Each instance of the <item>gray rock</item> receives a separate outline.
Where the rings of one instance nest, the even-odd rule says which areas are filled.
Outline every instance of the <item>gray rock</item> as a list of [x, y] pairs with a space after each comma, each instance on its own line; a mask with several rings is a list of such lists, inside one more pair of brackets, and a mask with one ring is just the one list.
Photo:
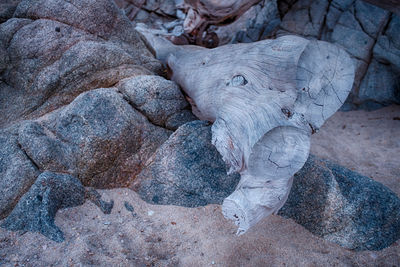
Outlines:
[[[294, 220], [316, 235], [350, 249], [359, 250], [380, 250], [390, 245], [400, 238], [400, 199], [391, 191], [381, 184], [345, 168], [311, 155], [302, 170], [297, 173], [288, 200], [278, 214]], [[193, 207], [214, 203], [221, 204], [224, 198], [233, 192], [239, 180], [239, 175], [227, 175], [224, 163], [220, 155], [211, 143], [211, 136], [210, 127], [206, 122], [194, 121], [181, 126], [157, 151], [137, 178], [132, 188], [146, 201], [155, 204], [169, 204]]]
[[394, 103], [400, 104], [400, 77], [396, 74], [397, 72], [392, 65], [382, 64], [375, 60], [374, 59], [370, 65], [369, 64], [368, 70], [361, 84], [358, 97], [360, 101], [364, 104], [368, 102], [373, 102], [378, 103], [382, 105]]
[[114, 200], [112, 200], [108, 202], [101, 199], [101, 196], [95, 189], [91, 188], [87, 188], [85, 192], [85, 198], [90, 200], [93, 203], [100, 208], [101, 211], [105, 214], [110, 214], [114, 205]]
[[[151, 74], [161, 66], [143, 44], [131, 23], [110, 0], [75, 0], [46, 0], [32, 1], [24, 0], [17, 6], [13, 17], [0, 25], [0, 124], [2, 128], [0, 135], [0, 219], [6, 217], [13, 209], [23, 194], [27, 192], [42, 171], [66, 173], [76, 176], [84, 185], [101, 188], [124, 187], [128, 186], [157, 147], [161, 145], [172, 132], [151, 123], [150, 119], [169, 129], [174, 129], [193, 118], [183, 97], [176, 85], [161, 78], [153, 78], [159, 82], [148, 91], [138, 87], [143, 94], [150, 93], [142, 110], [137, 108], [113, 86], [124, 78]], [[101, 201], [96, 194], [88, 194], [89, 198], [106, 213], [113, 204]], [[107, 89], [95, 89], [102, 86], [111, 87]]]
[[55, 225], [54, 220], [57, 210], [84, 204], [85, 198], [85, 189], [77, 178], [70, 175], [48, 172], [43, 172], [38, 178], [34, 184], [30, 189], [21, 199], [10, 215], [2, 222], [1, 227], [14, 231], [20, 230], [38, 232], [57, 242], [62, 242], [64, 239], [62, 231]]
[[[363, 1], [354, 1], [354, 15], [361, 27], [363, 31], [373, 38], [376, 39], [379, 33], [383, 30], [383, 26], [387, 24], [388, 19], [390, 15], [390, 12], [371, 4], [367, 3]], [[373, 17], [370, 16], [373, 14]]]
[[0, 23], [2, 23], [6, 21], [13, 16], [15, 10], [20, 1], [21, 0], [2, 0], [2, 1], [0, 4]]
[[31, 186], [35, 181], [37, 177], [40, 173], [36, 164], [31, 160], [18, 142], [18, 131], [17, 127], [10, 128], [0, 131], [0, 219], [5, 218], [12, 210], [22, 196]]
[[371, 179], [328, 161], [319, 159], [311, 155], [302, 169], [295, 176], [294, 183], [287, 202], [278, 214], [291, 219], [302, 225], [311, 232], [327, 240], [337, 243], [343, 247], [355, 250], [379, 250], [389, 246], [400, 238], [400, 200], [397, 195], [381, 184]]
[[400, 2], [397, 0], [363, 0], [365, 1], [380, 7], [388, 10], [400, 16]]
[[[400, 68], [400, 64], [399, 17], [381, 8], [361, 0], [337, 0], [329, 1], [323, 0], [319, 1], [301, 0], [295, 2], [287, 0], [278, 5], [283, 16], [277, 35], [295, 34], [307, 37], [314, 38], [334, 43], [344, 47], [354, 59], [356, 64], [356, 74], [352, 91], [346, 102], [348, 108], [366, 108], [379, 107], [398, 102], [397, 98]], [[368, 2], [378, 2], [373, 0]]]
[[116, 89], [110, 89], [97, 89], [79, 95], [72, 103], [37, 120], [23, 122], [19, 128], [19, 142], [22, 148], [36, 163], [42, 169], [57, 172], [66, 172], [76, 176], [84, 185], [99, 188], [126, 187], [130, 182], [140, 171], [142, 166], [159, 145], [167, 139], [171, 132], [165, 129], [153, 125], [141, 114], [131, 106]]
[[253, 42], [271, 37], [281, 21], [280, 20], [277, 4], [275, 1], [263, 0], [246, 11], [232, 23], [226, 25], [214, 26], [216, 34], [218, 35], [219, 45], [230, 43], [240, 43]]
[[327, 9], [329, 5], [329, 1], [325, 0], [312, 1], [310, 0], [300, 0], [295, 3], [289, 10], [284, 17], [280, 26], [281, 30], [280, 33], [285, 32], [296, 33], [303, 36], [310, 37], [318, 38], [320, 34], [324, 21]]
[[142, 172], [138, 175], [132, 188], [145, 200], [154, 204], [170, 204], [191, 207], [201, 206], [211, 203], [219, 203], [233, 191], [239, 181], [240, 177], [238, 174], [228, 175], [226, 167], [220, 155], [216, 149], [211, 143], [211, 127], [207, 122], [199, 121], [194, 121], [181, 126], [156, 152], [146, 165]]
[[173, 0], [162, 0], [160, 6], [160, 11], [165, 14], [169, 16], [175, 16], [176, 12], [177, 8], [176, 10], [175, 1]]
[[397, 73], [400, 73], [400, 16], [392, 15], [387, 26], [386, 30], [378, 37], [376, 45], [374, 47], [373, 56], [377, 61], [387, 65], [390, 64], [394, 68]]
[[121, 80], [117, 86], [131, 104], [148, 118], [153, 123], [158, 126], [165, 127], [172, 130], [176, 130], [181, 125], [190, 121], [196, 120], [195, 116], [190, 111], [190, 106], [184, 97], [176, 83], [165, 79], [159, 76], [145, 75]]
[[[59, 0], [43, 0], [35, 1], [23, 0], [18, 6], [14, 14], [14, 18], [0, 25], [0, 51], [7, 51], [8, 62], [0, 78], [8, 86], [0, 91], [0, 125], [5, 125], [18, 120], [36, 118], [48, 112], [71, 102], [76, 96], [85, 91], [101, 87], [110, 87], [123, 78], [144, 74], [150, 74], [154, 71], [159, 72], [161, 65], [154, 58], [144, 45], [129, 19], [119, 10], [111, 0], [75, 0], [71, 1]], [[0, 62], [0, 67], [4, 68], [4, 63]]]
[[373, 47], [375, 40], [365, 32], [363, 30], [359, 22], [354, 14], [354, 10], [353, 8], [343, 13], [340, 18], [338, 22], [334, 28], [331, 37], [331, 41], [342, 46], [353, 56], [361, 60], [367, 61]]

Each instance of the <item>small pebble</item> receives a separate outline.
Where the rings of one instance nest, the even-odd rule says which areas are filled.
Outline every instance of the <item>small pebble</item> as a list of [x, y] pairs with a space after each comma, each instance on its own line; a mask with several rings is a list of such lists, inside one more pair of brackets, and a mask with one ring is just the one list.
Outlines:
[[110, 222], [104, 222], [104, 225], [110, 225], [112, 223]]
[[134, 210], [134, 208], [129, 202], [125, 201], [124, 204], [125, 207], [128, 211], [133, 212]]
[[148, 212], [148, 216], [152, 216], [154, 213], [154, 211], [150, 210]]

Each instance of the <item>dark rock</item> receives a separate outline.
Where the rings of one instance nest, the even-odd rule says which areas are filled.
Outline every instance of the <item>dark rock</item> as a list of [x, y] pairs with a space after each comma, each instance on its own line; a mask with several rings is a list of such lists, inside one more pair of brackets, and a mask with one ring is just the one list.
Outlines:
[[346, 102], [350, 108], [363, 108], [380, 107], [399, 102], [399, 94], [400, 50], [399, 32], [400, 26], [400, 17], [386, 10], [366, 2], [374, 2], [375, 4], [380, 1], [342, 0], [326, 0], [312, 1], [308, 0], [290, 1], [286, 0], [279, 4], [283, 18], [277, 35], [294, 34], [326, 41], [342, 46], [354, 59], [356, 66], [356, 74], [352, 91]]
[[375, 60], [369, 65], [368, 70], [361, 84], [358, 97], [361, 103], [372, 102], [380, 103], [381, 107], [388, 104], [395, 103], [400, 104], [400, 76], [396, 73], [400, 73], [400, 67], [398, 72], [392, 65], [382, 64]]
[[295, 3], [285, 15], [280, 26], [281, 30], [293, 33], [297, 33], [304, 36], [317, 38], [319, 36], [320, 30], [323, 24], [327, 9], [329, 5], [329, 0], [320, 0], [316, 1], [308, 0], [300, 0]]
[[0, 131], [0, 219], [5, 218], [12, 210], [22, 196], [31, 186], [35, 181], [37, 177], [40, 173], [36, 164], [29, 157], [21, 147], [18, 141], [18, 131], [17, 127], [10, 128]]
[[70, 175], [48, 172], [46, 171], [40, 175], [34, 184], [30, 189], [21, 199], [10, 215], [2, 223], [1, 227], [15, 231], [20, 230], [38, 232], [57, 242], [62, 242], [64, 239], [62, 231], [55, 225], [54, 220], [57, 211], [64, 208], [77, 206], [83, 204], [85, 200], [85, 189], [77, 178]]
[[400, 73], [400, 17], [392, 14], [387, 25], [387, 27], [383, 33], [378, 37], [376, 45], [374, 47], [373, 54], [373, 58], [382, 64], [389, 65], [394, 68], [395, 72]]
[[398, 0], [363, 0], [365, 1], [380, 7], [388, 10], [400, 16], [400, 1]]
[[112, 200], [109, 202], [105, 201], [101, 199], [101, 196], [95, 189], [91, 188], [87, 188], [85, 194], [85, 198], [90, 200], [93, 203], [100, 208], [101, 211], [105, 214], [110, 214], [114, 205], [114, 200]]
[[[400, 238], [400, 199], [391, 191], [381, 184], [367, 177], [360, 175], [345, 168], [311, 155], [302, 169], [296, 174], [288, 200], [278, 214], [294, 220], [316, 235], [350, 249], [359, 250], [380, 250], [390, 245]], [[239, 179], [239, 175], [227, 175], [224, 163], [220, 155], [211, 143], [211, 128], [206, 122], [194, 121], [181, 126], [157, 151], [137, 178], [133, 187], [145, 201], [155, 204], [169, 204], [192, 207], [215, 203], [221, 204], [224, 198], [234, 191]]]
[[244, 43], [253, 42], [272, 37], [275, 30], [279, 25], [281, 21], [279, 15], [279, 13], [276, 1], [263, 0], [251, 7], [240, 16], [233, 22], [225, 25], [212, 26], [217, 28], [215, 31], [218, 36], [219, 44], [236, 43]]
[[21, 0], [2, 0], [2, 1], [0, 4], [0, 23], [2, 23], [6, 21], [13, 16], [15, 10], [20, 1]]
[[124, 204], [125, 207], [128, 211], [133, 212], [134, 212], [134, 208], [133, 207], [129, 202], [125, 201]]
[[339, 244], [344, 247], [355, 250], [379, 250], [389, 246], [400, 237], [400, 199], [390, 190], [381, 184], [371, 179], [328, 161], [319, 159], [311, 155], [305, 165], [295, 176], [293, 185], [287, 202], [279, 212], [279, 215], [292, 219], [303, 226], [311, 232], [325, 239]]
[[196, 117], [189, 111], [190, 107], [189, 103], [186, 101], [177, 84], [176, 83], [165, 79], [159, 76], [147, 75], [143, 75], [132, 78], [121, 80], [117, 86], [131, 104], [148, 118], [153, 123], [158, 126], [165, 127], [172, 130], [176, 130], [180, 126], [185, 123], [191, 121], [196, 120]]
[[69, 173], [76, 176], [86, 186], [101, 188], [126, 187], [140, 171], [144, 163], [156, 149], [160, 145], [167, 139], [171, 132], [162, 128], [153, 125], [141, 114], [131, 106], [116, 89], [97, 89], [79, 95], [72, 103], [37, 120], [23, 122], [19, 129], [19, 142], [22, 148], [36, 163], [41, 169]]
[[227, 175], [227, 170], [223, 161], [220, 155], [216, 149], [211, 143], [211, 127], [207, 122], [199, 121], [193, 121], [182, 126], [159, 148], [146, 165], [135, 181], [133, 188], [145, 200], [154, 204], [170, 204], [191, 207], [201, 206], [211, 203], [222, 203], [223, 199], [229, 195], [235, 188], [240, 178], [238, 174]]

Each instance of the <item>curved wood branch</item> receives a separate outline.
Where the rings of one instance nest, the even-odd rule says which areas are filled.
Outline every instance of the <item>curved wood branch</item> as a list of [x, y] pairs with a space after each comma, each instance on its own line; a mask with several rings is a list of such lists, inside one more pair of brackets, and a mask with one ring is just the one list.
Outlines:
[[291, 186], [293, 176], [304, 164], [308, 156], [310, 137], [343, 103], [352, 87], [354, 76], [354, 64], [346, 52], [333, 44], [291, 36], [285, 36], [274, 40], [267, 40], [254, 43], [222, 46], [214, 49], [195, 49], [185, 46], [177, 47], [171, 44], [155, 45], [154, 49], [161, 55], [173, 72], [172, 79], [178, 83], [193, 101], [196, 114], [200, 119], [212, 121], [212, 142], [224, 159], [230, 166], [230, 172], [240, 172], [241, 180], [236, 190], [224, 201], [222, 209], [225, 217], [231, 219], [239, 226], [238, 235], [244, 232], [263, 218], [278, 210], [285, 202]]

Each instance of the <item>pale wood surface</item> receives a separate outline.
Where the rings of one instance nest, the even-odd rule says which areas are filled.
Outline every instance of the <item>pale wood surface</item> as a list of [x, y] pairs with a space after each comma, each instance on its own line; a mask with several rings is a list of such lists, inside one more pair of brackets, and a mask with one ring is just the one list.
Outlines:
[[184, 28], [185, 32], [190, 33], [197, 29], [201, 34], [208, 24], [217, 24], [226, 20], [229, 19], [235, 20], [235, 18], [241, 15], [249, 9], [253, 5], [261, 1], [259, 0], [192, 0], [184, 0], [183, 8], [187, 10], [187, 15], [184, 22]]
[[163, 41], [158, 37], [148, 34], [147, 39], [159, 58], [165, 62], [173, 72], [172, 79], [177, 82], [191, 99], [194, 113], [201, 119], [214, 122], [212, 129], [212, 142], [230, 168], [229, 172], [240, 172], [241, 180], [234, 193], [225, 199], [222, 209], [225, 217], [232, 220], [239, 226], [238, 234], [243, 233], [263, 218], [279, 210], [285, 202], [292, 183], [292, 177], [303, 165], [307, 159], [310, 145], [310, 137], [344, 102], [352, 87], [354, 76], [354, 64], [348, 54], [340, 48], [327, 42], [310, 40], [294, 36], [286, 36], [273, 40], [266, 40], [254, 43], [229, 45], [208, 49], [183, 46], [178, 47]]

